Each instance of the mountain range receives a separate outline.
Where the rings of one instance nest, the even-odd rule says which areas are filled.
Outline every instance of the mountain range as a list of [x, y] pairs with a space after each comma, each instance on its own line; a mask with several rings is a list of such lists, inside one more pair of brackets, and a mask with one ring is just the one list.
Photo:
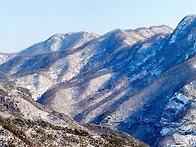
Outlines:
[[[62, 119], [53, 117], [54, 110], [59, 115], [63, 115], [79, 129], [85, 130], [89, 123], [106, 126], [116, 130], [123, 131], [144, 142], [152, 146], [168, 146], [173, 145], [192, 146], [196, 146], [196, 119], [195, 115], [196, 79], [196, 15], [190, 15], [183, 18], [182, 20], [174, 30], [167, 26], [155, 26], [148, 28], [139, 28], [135, 30], [126, 30], [116, 29], [101, 36], [88, 32], [83, 32], [63, 34], [57, 34], [42, 42], [36, 44], [15, 54], [0, 54], [0, 82], [8, 87], [7, 91], [13, 91], [13, 96], [12, 100], [2, 100], [5, 104], [6, 112], [12, 116], [22, 117], [23, 119], [42, 120], [56, 125], [64, 123]], [[16, 103], [11, 101], [18, 101], [20, 108], [7, 109]], [[22, 97], [23, 94], [18, 95], [22, 89], [28, 96], [20, 100], [16, 97]], [[5, 110], [1, 109], [2, 115], [5, 116]], [[6, 90], [1, 87], [3, 95]], [[6, 97], [8, 97], [10, 92], [7, 92]], [[22, 100], [25, 99], [24, 103], [20, 104]], [[85, 122], [86, 126], [80, 126]]]

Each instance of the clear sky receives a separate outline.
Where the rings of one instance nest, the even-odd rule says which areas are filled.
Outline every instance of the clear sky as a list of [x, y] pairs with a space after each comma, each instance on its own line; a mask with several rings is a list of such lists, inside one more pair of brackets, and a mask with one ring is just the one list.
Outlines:
[[165, 24], [173, 28], [175, 28], [181, 19], [188, 14], [196, 14], [196, 0], [0, 0], [0, 52], [6, 52], [8, 53], [17, 52], [30, 46], [35, 43], [42, 41], [57, 33], [62, 33], [82, 31], [89, 31], [101, 35], [117, 28], [126, 29], [135, 29], [139, 27], [146, 27]]

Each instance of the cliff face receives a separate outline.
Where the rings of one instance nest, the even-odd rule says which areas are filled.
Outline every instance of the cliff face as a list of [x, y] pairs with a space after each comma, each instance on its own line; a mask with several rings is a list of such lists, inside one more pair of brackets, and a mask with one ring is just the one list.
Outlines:
[[[91, 122], [91, 123], [108, 125], [114, 128], [128, 133], [152, 146], [162, 146], [174, 144], [186, 144], [194, 146], [195, 139], [194, 128], [195, 118], [191, 115], [195, 110], [195, 96], [194, 87], [196, 71], [196, 16], [192, 15], [184, 18], [174, 30], [166, 26], [162, 26], [132, 30], [122, 30], [118, 29], [101, 36], [83, 37], [84, 42], [71, 45], [66, 48], [66, 39], [65, 35], [55, 35], [41, 44], [43, 46], [36, 45], [32, 46], [14, 58], [0, 65], [0, 71], [7, 79], [3, 82], [10, 81], [22, 87], [29, 89], [33, 99], [41, 104], [46, 105], [57, 111], [65, 114], [80, 122]], [[68, 42], [78, 42], [78, 39], [69, 36]], [[41, 48], [45, 51], [38, 54]], [[55, 51], [51, 48], [59, 46]], [[64, 36], [64, 40], [62, 42], [62, 36]], [[31, 54], [30, 51], [36, 52]], [[51, 49], [46, 51], [49, 47]], [[183, 140], [179, 141], [181, 137]]]
[[172, 96], [164, 109], [164, 110], [161, 116], [161, 120], [160, 122], [163, 127], [160, 133], [162, 138], [160, 144], [160, 145], [165, 146], [169, 146], [169, 144], [181, 144], [185, 146], [187, 145], [190, 146], [196, 146], [195, 142], [196, 140], [195, 134], [196, 130], [195, 124], [196, 124], [195, 114], [196, 110], [195, 107], [196, 85], [195, 80], [191, 82], [186, 84]]

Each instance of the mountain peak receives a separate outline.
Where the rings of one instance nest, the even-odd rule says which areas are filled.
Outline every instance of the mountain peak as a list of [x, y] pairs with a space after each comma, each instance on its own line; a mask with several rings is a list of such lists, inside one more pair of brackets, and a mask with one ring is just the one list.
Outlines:
[[171, 40], [170, 43], [175, 43], [177, 39], [178, 41], [180, 37], [185, 38], [189, 36], [189, 38], [193, 38], [191, 37], [195, 35], [191, 35], [194, 34], [195, 30], [194, 29], [191, 34], [190, 31], [196, 26], [196, 15], [188, 15], [184, 17], [180, 22], [174, 31], [171, 36]]
[[188, 15], [184, 17], [179, 24], [178, 23], [177, 29], [184, 29], [191, 25], [191, 26], [194, 25], [195, 25], [196, 21], [196, 15]]
[[107, 36], [119, 34], [124, 34], [125, 31], [121, 29], [117, 28], [119, 29], [115, 29], [105, 34], [104, 36]]
[[71, 32], [64, 34], [58, 34], [60, 33], [55, 34], [48, 39], [46, 40], [59, 40], [66, 39], [66, 37], [70, 37], [68, 36], [75, 37], [96, 37], [94, 38], [99, 37], [98, 35], [90, 32], [84, 31], [80, 31], [82, 32]]
[[100, 36], [96, 34], [91, 32], [86, 31], [82, 31], [77, 33], [80, 34], [84, 37], [88, 37], [97, 38]]
[[187, 19], [191, 20], [196, 19], [196, 14], [190, 14], [192, 15], [188, 15], [183, 18], [183, 19]]
[[51, 40], [49, 41], [54, 40], [60, 40], [66, 38], [64, 36], [66, 35], [63, 34], [56, 34], [52, 36], [47, 40]]
[[46, 53], [47, 52], [63, 50], [69, 48], [76, 48], [85, 43], [89, 41], [98, 37], [100, 37], [99, 36], [93, 33], [89, 32], [69, 32], [71, 33], [63, 34], [56, 34], [47, 39], [46, 41], [38, 43], [39, 44], [34, 44], [34, 45], [18, 53], [18, 55], [34, 55], [42, 53]]

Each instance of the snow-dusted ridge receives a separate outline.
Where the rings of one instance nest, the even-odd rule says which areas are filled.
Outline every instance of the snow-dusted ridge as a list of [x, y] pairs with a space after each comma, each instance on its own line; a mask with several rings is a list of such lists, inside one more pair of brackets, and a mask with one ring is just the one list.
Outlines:
[[32, 46], [18, 53], [18, 55], [36, 55], [41, 53], [45, 53], [49, 52], [54, 51], [64, 50], [68, 48], [76, 48], [84, 44], [89, 41], [98, 37], [100, 37], [99, 36], [93, 33], [87, 32], [75, 32], [77, 33], [72, 32], [74, 33], [60, 34], [56, 34], [47, 39], [46, 41], [35, 44]]

